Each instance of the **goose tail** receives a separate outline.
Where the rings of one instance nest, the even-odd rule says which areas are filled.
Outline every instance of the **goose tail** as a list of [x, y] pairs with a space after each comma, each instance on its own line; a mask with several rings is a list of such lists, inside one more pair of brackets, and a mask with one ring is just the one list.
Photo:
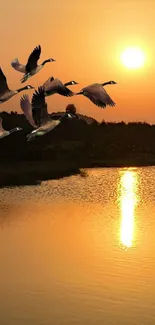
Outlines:
[[15, 59], [11, 61], [11, 65], [13, 69], [14, 68], [17, 72], [18, 71], [22, 73], [25, 73], [25, 65], [21, 64], [18, 59], [19, 58], [15, 58]]
[[20, 80], [22, 84], [23, 83], [26, 82], [29, 77], [30, 77], [29, 73], [25, 74], [23, 78]]

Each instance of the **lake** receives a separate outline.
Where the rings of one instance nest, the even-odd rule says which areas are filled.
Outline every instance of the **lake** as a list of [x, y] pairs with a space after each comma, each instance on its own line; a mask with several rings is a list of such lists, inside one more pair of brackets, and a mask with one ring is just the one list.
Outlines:
[[82, 178], [80, 175], [62, 179], [44, 182], [38, 186], [17, 187], [0, 189], [0, 325], [125, 325], [155, 325], [155, 319], [155, 167], [146, 167], [144, 168], [119, 168], [89, 169], [84, 171]]

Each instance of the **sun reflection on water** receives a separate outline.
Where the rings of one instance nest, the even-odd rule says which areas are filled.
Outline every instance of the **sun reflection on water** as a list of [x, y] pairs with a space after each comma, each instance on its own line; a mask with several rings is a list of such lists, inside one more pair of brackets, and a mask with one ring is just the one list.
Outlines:
[[119, 195], [120, 195], [119, 199], [121, 211], [121, 224], [120, 237], [122, 245], [127, 248], [132, 247], [133, 244], [134, 234], [135, 208], [137, 204], [138, 200], [137, 190], [138, 180], [138, 174], [136, 170], [127, 170], [125, 171], [121, 172], [120, 185], [119, 183], [120, 190]]

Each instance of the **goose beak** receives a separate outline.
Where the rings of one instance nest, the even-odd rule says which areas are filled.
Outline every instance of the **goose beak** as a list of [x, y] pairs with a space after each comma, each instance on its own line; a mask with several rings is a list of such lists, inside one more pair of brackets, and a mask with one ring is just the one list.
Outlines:
[[70, 114], [68, 114], [68, 118], [72, 119], [72, 115]]
[[31, 85], [28, 85], [24, 86], [28, 88], [26, 89], [35, 89], [35, 87]]

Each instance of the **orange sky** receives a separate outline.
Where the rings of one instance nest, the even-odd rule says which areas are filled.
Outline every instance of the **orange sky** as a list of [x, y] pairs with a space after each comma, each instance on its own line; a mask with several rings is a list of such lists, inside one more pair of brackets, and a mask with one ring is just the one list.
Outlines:
[[[150, 123], [155, 123], [155, 94], [154, 90], [155, 84], [155, 66], [152, 61], [155, 56], [155, 21], [154, 17], [155, 9], [155, 0], [149, 0], [80, 0], [76, 1], [66, 0], [58, 0], [54, 1], [46, 0], [27, 0], [23, 2], [19, 0], [6, 0], [1, 5], [0, 33], [1, 39], [1, 66], [8, 80], [8, 84], [11, 89], [21, 88], [20, 81], [22, 74], [14, 70], [10, 64], [11, 60], [18, 57], [21, 62], [25, 64], [29, 55], [35, 46], [39, 44], [42, 46], [42, 51], [40, 63], [45, 59], [53, 57], [57, 62], [47, 64], [42, 71], [30, 79], [28, 83], [36, 87], [40, 85], [50, 76], [58, 77], [64, 82], [72, 80], [79, 81], [79, 85], [70, 87], [73, 91], [78, 91], [83, 87], [95, 82], [103, 82], [114, 79], [118, 84], [105, 87], [109, 94], [116, 103], [115, 108], [108, 107], [104, 110], [96, 106], [83, 96], [68, 98], [56, 95], [47, 98], [49, 112], [64, 110], [68, 103], [74, 103], [79, 113], [85, 114], [93, 117], [100, 121], [104, 119], [108, 121], [146, 121]], [[136, 70], [129, 70], [122, 65], [120, 57], [124, 49], [130, 46], [138, 46], [146, 53], [146, 62], [144, 67]], [[8, 111], [15, 110], [20, 111], [19, 101], [21, 93], [5, 103], [1, 104], [0, 109]], [[31, 97], [33, 91], [26, 91]]]

